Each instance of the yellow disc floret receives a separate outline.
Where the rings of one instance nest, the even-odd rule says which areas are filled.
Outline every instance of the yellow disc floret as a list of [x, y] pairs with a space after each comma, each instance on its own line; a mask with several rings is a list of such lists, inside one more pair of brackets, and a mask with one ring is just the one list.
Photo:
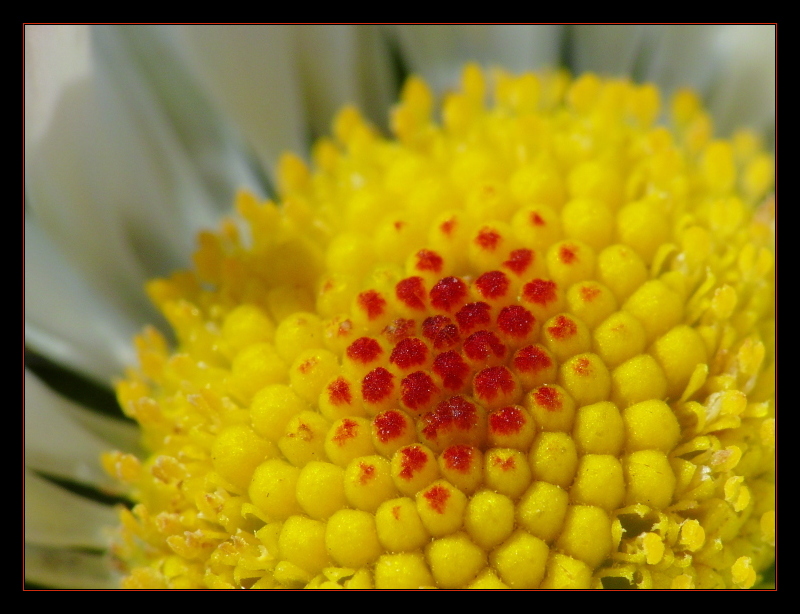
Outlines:
[[434, 96], [422, 80], [410, 78], [390, 119], [395, 138], [385, 138], [349, 107], [334, 120], [333, 136], [314, 145], [311, 166], [290, 154], [279, 163], [277, 203], [239, 194], [236, 220], [226, 220], [218, 233], [201, 233], [194, 270], [150, 283], [149, 293], [174, 330], [175, 348], [152, 328], [135, 340], [141, 362], [117, 386], [124, 412], [140, 423], [148, 459], [110, 452], [103, 460], [108, 473], [129, 484], [134, 508], [123, 510], [115, 551], [127, 588], [547, 588], [747, 588], [757, 585], [775, 556], [774, 245], [773, 161], [750, 132], [717, 141], [697, 95], [681, 90], [671, 102], [671, 124], [659, 126], [660, 96], [656, 87], [586, 75], [572, 81], [564, 72], [487, 75], [472, 64], [465, 69], [462, 89], [444, 97], [438, 124]]

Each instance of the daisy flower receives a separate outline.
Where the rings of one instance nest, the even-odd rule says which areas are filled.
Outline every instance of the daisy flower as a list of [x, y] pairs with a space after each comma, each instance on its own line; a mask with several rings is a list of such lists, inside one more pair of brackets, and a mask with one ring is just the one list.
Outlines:
[[[774, 543], [774, 353], [772, 157], [764, 153], [774, 128], [774, 26], [542, 26], [26, 26], [26, 522], [26, 578], [35, 586], [71, 587], [366, 588], [659, 588], [752, 587], [772, 562]], [[235, 199], [238, 218], [221, 218]], [[107, 382], [116, 384], [117, 410]]]

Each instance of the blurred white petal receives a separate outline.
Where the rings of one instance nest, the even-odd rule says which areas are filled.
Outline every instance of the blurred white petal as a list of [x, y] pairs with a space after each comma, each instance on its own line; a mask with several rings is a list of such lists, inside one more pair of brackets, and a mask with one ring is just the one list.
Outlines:
[[[91, 71], [78, 74], [62, 86], [50, 114], [36, 113], [31, 120], [51, 119], [46, 125], [26, 126], [35, 139], [28, 139], [26, 150], [26, 197], [39, 223], [83, 273], [91, 285], [119, 298], [132, 314], [148, 313], [147, 301], [142, 298], [141, 287], [145, 280], [186, 264], [197, 230], [215, 223], [218, 214], [169, 117], [158, 104], [149, 83], [124, 45], [110, 30], [93, 29]], [[26, 27], [26, 44], [31, 60], [26, 62], [26, 74], [35, 81], [46, 81], [59, 65], [49, 57], [61, 50], [55, 45], [36, 45], [38, 29]], [[35, 106], [35, 95], [27, 104]]]
[[301, 85], [297, 74], [291, 26], [190, 25], [181, 27], [188, 59], [220, 106], [238, 125], [265, 169], [271, 170], [283, 151], [303, 152], [306, 148], [307, 135], [304, 119]]
[[385, 122], [385, 111], [394, 94], [389, 75], [389, 59], [379, 30], [365, 26], [351, 25], [318, 25], [224, 26], [192, 25], [181, 28], [183, 47], [188, 61], [220, 105], [236, 123], [266, 170], [272, 171], [281, 153], [289, 151], [303, 155], [308, 151], [311, 137], [329, 133], [331, 121], [338, 110], [346, 104], [358, 104], [375, 122]]
[[302, 25], [292, 29], [297, 57], [298, 70], [302, 80], [303, 99], [305, 103], [306, 119], [313, 135], [320, 136], [330, 133], [331, 122], [337, 112], [345, 105], [352, 104], [358, 105], [371, 120], [381, 125], [386, 123], [386, 110], [393, 102], [394, 92], [390, 77], [389, 58], [381, 30], [361, 25]]
[[108, 543], [104, 527], [114, 526], [117, 521], [116, 512], [110, 507], [92, 502], [69, 492], [26, 470], [25, 475], [25, 539], [27, 543], [64, 547], [75, 547], [105, 549]]
[[120, 490], [119, 484], [104, 472], [100, 464], [100, 455], [112, 448], [130, 449], [135, 446], [137, 431], [136, 427], [106, 418], [104, 422], [100, 416], [92, 416], [90, 424], [91, 430], [80, 419], [82, 414], [91, 414], [62, 399], [50, 390], [32, 374], [26, 371], [25, 376], [25, 458], [26, 466], [45, 473], [109, 490]]
[[43, 586], [57, 588], [100, 589], [118, 588], [118, 577], [112, 572], [107, 556], [78, 550], [25, 544], [25, 571], [27, 580]]
[[499, 66], [515, 72], [546, 67], [555, 67], [558, 63], [563, 26], [517, 24], [512, 25], [401, 25], [396, 27], [401, 50], [409, 59], [411, 69], [421, 74], [431, 86], [440, 91], [455, 86], [465, 61], [475, 61], [488, 66]]
[[25, 301], [26, 343], [38, 352], [59, 363], [90, 376], [100, 382], [106, 382], [120, 373], [126, 364], [132, 364], [136, 357], [129, 339], [138, 329], [137, 323], [124, 317], [117, 305], [89, 286], [82, 277], [59, 252], [31, 219], [25, 219]]
[[652, 48], [646, 54], [649, 61], [640, 77], [656, 82], [668, 92], [678, 87], [692, 87], [702, 94], [712, 115], [719, 134], [728, 134], [737, 127], [747, 126], [760, 130], [767, 130], [774, 124], [775, 102], [775, 25], [675, 25], [662, 28], [662, 36], [649, 38]]
[[211, 205], [221, 213], [227, 213], [232, 196], [238, 190], [245, 187], [258, 193], [261, 189], [253, 169], [253, 161], [246, 155], [243, 141], [235, 134], [233, 125], [215, 108], [201, 84], [192, 78], [187, 66], [184, 51], [180, 44], [179, 27], [167, 25], [99, 26], [95, 28], [96, 37], [118, 42], [119, 51], [133, 62], [142, 78], [139, 82], [119, 84], [123, 87], [146, 85], [149, 97], [158, 105], [195, 172], [196, 177], [211, 198]]
[[659, 37], [661, 26], [627, 25], [575, 25], [571, 34], [571, 58], [575, 74], [590, 71], [610, 75], [628, 75], [632, 73], [647, 38]]
[[53, 25], [35, 26], [27, 26], [25, 30], [25, 131], [26, 147], [40, 140], [44, 132], [53, 122], [63, 91], [78, 81], [88, 78], [92, 70], [89, 26]]
[[769, 25], [743, 26], [725, 26], [714, 40], [714, 54], [718, 61], [718, 75], [710, 95], [709, 108], [720, 131], [724, 134], [744, 125], [764, 131], [775, 127], [775, 79], [776, 55], [775, 26]]

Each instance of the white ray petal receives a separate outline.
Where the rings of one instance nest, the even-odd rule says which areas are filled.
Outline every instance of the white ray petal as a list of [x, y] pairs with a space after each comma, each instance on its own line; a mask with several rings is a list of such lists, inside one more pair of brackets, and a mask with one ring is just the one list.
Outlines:
[[[102, 470], [100, 463], [100, 455], [116, 446], [116, 442], [107, 441], [88, 430], [81, 422], [75, 419], [80, 410], [51, 391], [33, 375], [26, 371], [25, 378], [25, 465], [35, 470], [109, 490], [119, 490], [120, 486]], [[122, 443], [135, 444], [136, 428], [131, 425], [119, 424], [110, 424], [110, 419], [106, 419], [105, 423], [93, 423]]]
[[27, 543], [61, 547], [80, 547], [104, 549], [107, 545], [106, 530], [118, 523], [115, 512], [112, 508], [82, 498], [54, 485], [26, 470], [25, 475], [25, 539]]
[[24, 27], [25, 39], [25, 137], [26, 147], [42, 138], [42, 134], [53, 121], [64, 89], [76, 82], [88, 78], [92, 71], [90, 36], [88, 26], [52, 25], [28, 25]]
[[670, 92], [679, 87], [692, 87], [705, 96], [713, 79], [716, 58], [709, 52], [710, 42], [722, 26], [716, 25], [673, 25], [660, 27], [661, 37], [647, 37], [647, 64], [643, 68], [642, 78], [657, 82], [665, 91]]
[[720, 31], [714, 42], [714, 53], [719, 59], [719, 72], [711, 93], [709, 105], [721, 134], [726, 134], [738, 126], [744, 125], [763, 130], [774, 129], [775, 121], [776, 27], [772, 25], [731, 25]]
[[[41, 226], [96, 287], [116, 295], [135, 313], [146, 313], [148, 304], [140, 289], [144, 280], [185, 265], [197, 229], [215, 223], [217, 214], [164, 111], [155, 100], [146, 79], [125, 47], [105, 30], [95, 30], [92, 40], [91, 70], [63, 82], [50, 115], [36, 114], [50, 119], [46, 125], [26, 126], [37, 138], [26, 145], [26, 198]], [[33, 41], [26, 48], [32, 58], [26, 80], [58, 79], [60, 64], [54, 58], [61, 49], [56, 46], [36, 46]]]
[[659, 36], [660, 26], [626, 25], [574, 25], [571, 34], [571, 68], [577, 74], [588, 71], [617, 76], [628, 75], [632, 73], [647, 38]]
[[559, 57], [559, 49], [562, 33], [562, 26], [548, 25], [405, 25], [397, 26], [398, 38], [403, 52], [409, 58], [412, 70], [419, 73], [436, 89], [440, 91], [456, 86], [464, 62], [475, 61], [488, 66], [499, 65], [512, 71], [521, 71], [557, 65]]
[[235, 133], [234, 126], [219, 113], [200, 84], [191, 75], [180, 39], [179, 28], [171, 25], [96, 26], [94, 33], [119, 42], [120, 51], [132, 59], [146, 83], [134, 81], [122, 85], [139, 87], [145, 84], [149, 94], [161, 108], [192, 167], [206, 190], [213, 198], [213, 205], [226, 214], [237, 190], [245, 187], [257, 193], [262, 189], [253, 172], [252, 161], [246, 154], [245, 145]]
[[362, 106], [368, 118], [384, 129], [388, 128], [389, 122], [389, 109], [395, 102], [399, 94], [399, 89], [402, 84], [397, 83], [390, 57], [389, 46], [389, 37], [383, 28], [362, 25], [357, 27], [357, 53], [359, 88], [360, 97], [359, 102]]
[[25, 580], [50, 588], [81, 589], [112, 589], [118, 587], [118, 579], [112, 570], [107, 555], [89, 553], [78, 550], [26, 544], [25, 549]]
[[121, 373], [126, 364], [133, 364], [135, 357], [130, 339], [139, 326], [123, 315], [118, 306], [87, 285], [65, 258], [58, 252], [32, 220], [27, 219], [25, 226], [25, 296], [26, 344], [51, 359], [90, 376], [102, 383]]
[[291, 27], [278, 25], [261, 26], [249, 25], [191, 25], [182, 27], [181, 34], [187, 57], [199, 76], [221, 107], [238, 125], [242, 135], [254, 149], [265, 169], [272, 169], [282, 151], [302, 152], [306, 145], [301, 88], [296, 74], [297, 60], [293, 51]]
[[58, 405], [74, 422], [106, 443], [106, 449], [112, 449], [134, 454], [143, 457], [147, 454], [141, 446], [141, 433], [139, 427], [134, 423], [106, 416], [76, 404], [56, 395], [58, 399]]
[[291, 31], [294, 37], [299, 71], [301, 75], [307, 120], [314, 135], [321, 136], [331, 133], [331, 122], [337, 111], [345, 105], [354, 104], [361, 108], [370, 119], [380, 125], [386, 125], [386, 112], [394, 95], [390, 75], [387, 50], [382, 39], [380, 30], [374, 27], [359, 25], [300, 25]]

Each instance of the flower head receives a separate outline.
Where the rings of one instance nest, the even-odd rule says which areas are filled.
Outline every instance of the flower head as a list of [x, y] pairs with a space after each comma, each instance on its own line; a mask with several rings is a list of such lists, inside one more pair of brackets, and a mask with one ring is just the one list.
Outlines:
[[333, 137], [316, 143], [310, 170], [296, 155], [281, 158], [277, 203], [240, 193], [236, 217], [201, 235], [192, 270], [149, 283], [148, 293], [175, 331], [174, 347], [152, 327], [136, 338], [139, 363], [116, 388], [123, 410], [141, 425], [148, 458], [113, 452], [103, 458], [108, 472], [129, 484], [137, 505], [121, 512], [122, 527], [115, 549], [128, 587], [495, 588], [662, 588], [751, 587], [774, 556], [774, 463], [772, 161], [750, 132], [714, 141], [709, 117], [694, 94], [680, 90], [666, 106], [671, 128], [661, 127], [661, 95], [655, 86], [555, 71], [515, 75], [466, 66], [459, 91], [446, 95], [439, 111], [425, 82], [412, 76], [391, 116], [392, 139], [384, 138], [350, 107], [334, 121]]

